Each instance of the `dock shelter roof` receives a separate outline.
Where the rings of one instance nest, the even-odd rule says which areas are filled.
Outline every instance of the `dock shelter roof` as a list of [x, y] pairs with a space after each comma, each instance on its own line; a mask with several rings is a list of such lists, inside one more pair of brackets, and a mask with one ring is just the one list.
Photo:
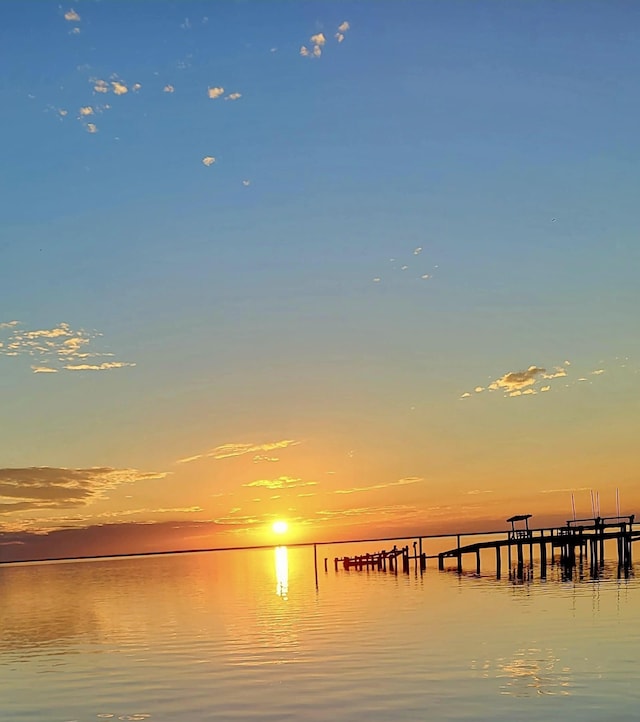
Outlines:
[[532, 517], [532, 514], [525, 514], [521, 515], [517, 515], [513, 516], [506, 520], [507, 522], [512, 523], [519, 521], [525, 521]]

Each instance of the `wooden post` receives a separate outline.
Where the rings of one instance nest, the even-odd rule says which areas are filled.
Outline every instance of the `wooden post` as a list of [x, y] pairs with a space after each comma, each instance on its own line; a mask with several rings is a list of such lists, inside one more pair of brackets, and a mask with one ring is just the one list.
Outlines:
[[546, 571], [547, 559], [546, 541], [541, 541], [540, 546], [540, 578], [546, 578], [547, 570]]
[[439, 571], [443, 571], [444, 569], [444, 556], [441, 552], [438, 556], [438, 567]]
[[496, 545], [496, 575], [497, 579], [500, 579], [501, 575], [501, 550], [500, 546]]
[[316, 589], [318, 586], [318, 575], [317, 554], [317, 548], [315, 542], [314, 545], [314, 563], [315, 581]]
[[420, 568], [421, 572], [425, 570], [426, 568], [426, 557], [423, 553], [423, 548], [422, 537], [419, 537], [419, 544], [420, 564]]
[[326, 574], [328, 570], [328, 560], [325, 556], [324, 561], [324, 570]]
[[480, 575], [481, 569], [481, 563], [480, 550], [476, 548], [476, 571], [477, 575]]
[[459, 574], [462, 573], [462, 556], [460, 550], [460, 536], [458, 533], [457, 538], [457, 547], [458, 551], [457, 556], [457, 570]]
[[523, 546], [522, 542], [517, 542], [517, 560], [518, 558], [517, 567], [517, 575], [518, 579], [522, 579], [523, 577], [524, 564], [523, 561]]

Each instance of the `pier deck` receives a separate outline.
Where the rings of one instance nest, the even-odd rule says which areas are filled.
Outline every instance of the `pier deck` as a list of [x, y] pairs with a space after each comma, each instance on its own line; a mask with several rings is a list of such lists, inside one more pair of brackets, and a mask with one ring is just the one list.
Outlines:
[[559, 549], [560, 556], [559, 563], [570, 568], [576, 565], [576, 559], [588, 560], [593, 568], [602, 566], [604, 562], [604, 546], [606, 541], [613, 540], [617, 542], [618, 567], [628, 569], [632, 561], [632, 542], [640, 539], [640, 532], [633, 529], [634, 516], [570, 520], [565, 527], [534, 529], [514, 529], [514, 521], [527, 520], [530, 515], [521, 515], [510, 519], [513, 528], [507, 532], [507, 538], [475, 542], [471, 544], [460, 545], [460, 536], [456, 547], [438, 554], [439, 569], [444, 571], [446, 558], [456, 558], [458, 571], [462, 571], [462, 559], [465, 554], [476, 554], [476, 570], [479, 575], [481, 566], [481, 550], [495, 549], [497, 577], [501, 575], [501, 550], [506, 547], [508, 552], [509, 570], [512, 565], [512, 552], [515, 551], [517, 558], [517, 575], [522, 576], [524, 569], [524, 549], [529, 547], [529, 568], [533, 566], [533, 547], [539, 548], [539, 560], [542, 578], [546, 575], [547, 557], [547, 546], [551, 551], [551, 562], [555, 563], [554, 552]]

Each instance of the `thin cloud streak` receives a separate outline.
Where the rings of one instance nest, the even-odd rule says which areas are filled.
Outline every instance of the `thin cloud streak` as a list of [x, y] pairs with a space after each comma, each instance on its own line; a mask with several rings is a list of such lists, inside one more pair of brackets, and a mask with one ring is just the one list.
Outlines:
[[177, 463], [188, 463], [203, 458], [213, 458], [217, 460], [245, 455], [251, 453], [255, 454], [261, 452], [287, 448], [298, 445], [302, 442], [288, 439], [274, 442], [268, 442], [259, 444], [241, 443], [230, 443], [221, 445], [214, 448], [203, 453], [177, 460]]

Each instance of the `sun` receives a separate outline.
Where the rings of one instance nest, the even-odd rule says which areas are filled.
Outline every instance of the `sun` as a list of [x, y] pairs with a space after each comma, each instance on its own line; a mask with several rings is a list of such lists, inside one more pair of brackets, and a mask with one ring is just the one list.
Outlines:
[[288, 529], [288, 525], [286, 521], [282, 520], [278, 520], [272, 523], [272, 531], [277, 534], [282, 534], [286, 533]]

